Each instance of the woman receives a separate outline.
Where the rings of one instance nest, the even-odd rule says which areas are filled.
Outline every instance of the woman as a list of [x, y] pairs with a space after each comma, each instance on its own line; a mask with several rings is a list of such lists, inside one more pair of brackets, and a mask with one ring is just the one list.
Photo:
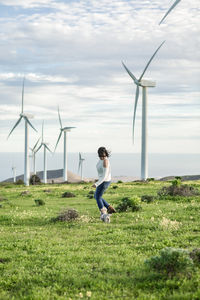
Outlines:
[[108, 214], [111, 214], [116, 212], [114, 208], [110, 205], [102, 198], [103, 194], [110, 184], [111, 182], [111, 168], [110, 163], [108, 158], [110, 155], [109, 151], [107, 151], [105, 147], [100, 147], [98, 150], [98, 155], [100, 159], [96, 165], [98, 174], [98, 181], [92, 186], [97, 188], [96, 189], [94, 196], [95, 200], [96, 199], [101, 215], [100, 219], [105, 222], [109, 222], [109, 219]]

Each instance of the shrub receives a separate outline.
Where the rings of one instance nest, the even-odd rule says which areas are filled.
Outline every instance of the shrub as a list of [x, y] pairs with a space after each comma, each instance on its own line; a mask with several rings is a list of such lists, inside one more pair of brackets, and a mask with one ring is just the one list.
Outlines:
[[0, 196], [0, 202], [7, 201], [8, 199], [4, 197]]
[[137, 197], [126, 197], [122, 199], [121, 203], [119, 203], [119, 204], [116, 208], [117, 211], [120, 212], [133, 211], [137, 211], [141, 209], [140, 203], [140, 199]]
[[123, 181], [122, 180], [118, 180], [117, 183], [120, 184], [118, 183], [123, 183]]
[[20, 196], [21, 195], [22, 196], [30, 194], [30, 191], [26, 191], [28, 190], [21, 192]]
[[151, 257], [151, 258], [146, 260], [145, 263], [149, 268], [159, 272], [162, 273], [169, 275], [167, 276], [172, 276], [176, 274], [177, 273], [185, 272], [186, 271], [193, 266], [193, 262], [191, 258], [189, 257], [189, 253], [187, 250], [181, 249], [172, 248], [168, 247], [169, 248], [165, 248], [160, 251], [160, 255]]
[[46, 193], [51, 193], [53, 191], [50, 189], [49, 189], [42, 190]]
[[194, 263], [199, 263], [200, 265], [200, 248], [196, 248], [192, 250], [189, 254]]
[[155, 197], [151, 195], [145, 195], [141, 196], [141, 201], [149, 203], [154, 201], [155, 199]]
[[37, 206], [41, 206], [45, 205], [45, 204], [44, 200], [40, 199], [36, 199], [34, 200]]
[[29, 181], [31, 185], [34, 185], [41, 184], [41, 180], [40, 180], [39, 176], [38, 176], [35, 174], [31, 176]]
[[113, 189], [117, 189], [118, 187], [119, 186], [115, 185], [114, 184]]
[[155, 178], [147, 178], [147, 181], [150, 182], [151, 181], [155, 181]]
[[64, 192], [62, 195], [63, 198], [71, 198], [76, 196], [72, 193], [70, 192]]
[[64, 221], [69, 222], [75, 220], [79, 217], [78, 211], [74, 209], [68, 208], [66, 209], [61, 212], [60, 213], [56, 218], [52, 219], [54, 221]]
[[88, 195], [94, 195], [94, 191], [89, 191]]
[[22, 179], [18, 179], [15, 183], [17, 185], [24, 185], [24, 181]]
[[158, 196], [162, 197], [165, 196], [182, 196], [187, 197], [192, 196], [199, 195], [199, 193], [198, 189], [193, 187], [194, 186], [183, 184], [185, 185], [181, 185], [179, 180], [176, 180], [172, 181], [172, 183], [173, 184], [168, 187], [162, 187], [162, 189], [158, 191]]

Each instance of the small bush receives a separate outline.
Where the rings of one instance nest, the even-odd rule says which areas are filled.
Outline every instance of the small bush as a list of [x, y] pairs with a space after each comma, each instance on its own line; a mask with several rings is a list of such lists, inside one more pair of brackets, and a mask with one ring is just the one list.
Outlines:
[[7, 201], [8, 199], [4, 197], [0, 196], [0, 202]]
[[18, 179], [15, 183], [17, 185], [24, 185], [24, 181], [22, 179]]
[[155, 181], [155, 178], [147, 178], [147, 180], [148, 182]]
[[37, 206], [41, 206], [45, 205], [45, 204], [44, 200], [40, 199], [36, 199], [34, 200]]
[[160, 255], [151, 257], [151, 258], [146, 260], [145, 263], [149, 268], [159, 272], [162, 273], [169, 275], [167, 276], [172, 276], [176, 274], [177, 273], [183, 273], [193, 266], [193, 262], [191, 258], [189, 257], [189, 253], [187, 250], [181, 249], [172, 248], [168, 247], [170, 248], [165, 248], [160, 251]]
[[162, 187], [162, 189], [158, 191], [158, 196], [162, 197], [169, 196], [182, 196], [186, 197], [195, 196], [200, 194], [197, 188], [195, 188], [192, 186], [184, 184], [185, 185], [181, 185], [179, 180], [175, 179], [177, 180], [172, 181], [172, 185], [171, 185], [168, 187]]
[[76, 196], [72, 193], [70, 192], [64, 192], [62, 195], [63, 198], [71, 198]]
[[76, 220], [79, 216], [78, 211], [74, 209], [66, 208], [68, 209], [66, 209], [59, 214], [56, 218], [52, 219], [54, 221], [63, 221], [68, 222]]
[[120, 212], [133, 211], [137, 211], [141, 209], [140, 203], [140, 199], [135, 197], [126, 197], [122, 199], [121, 203], [119, 203], [119, 204], [116, 208], [117, 211]]
[[116, 185], [115, 185], [111, 188], [116, 189], [119, 187]]
[[38, 176], [35, 174], [31, 176], [29, 181], [31, 185], [34, 185], [41, 184], [41, 180], [40, 180], [39, 176]]
[[141, 196], [141, 201], [149, 203], [153, 202], [155, 199], [155, 197], [151, 195], [145, 195]]
[[50, 189], [49, 189], [42, 190], [46, 193], [51, 193], [53, 191]]
[[190, 256], [194, 263], [196, 263], [200, 264], [200, 248], [196, 248], [192, 250], [189, 255], [190, 255]]
[[22, 196], [30, 194], [30, 191], [26, 191], [28, 190], [21, 192], [20, 196], [21, 195]]
[[118, 180], [117, 183], [120, 184], [118, 183], [123, 183], [123, 181], [122, 180]]
[[89, 191], [88, 195], [94, 195], [94, 191]]

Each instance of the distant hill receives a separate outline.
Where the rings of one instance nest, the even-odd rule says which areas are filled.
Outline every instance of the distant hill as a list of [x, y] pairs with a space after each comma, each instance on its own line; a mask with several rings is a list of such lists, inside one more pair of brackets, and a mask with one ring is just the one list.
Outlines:
[[[185, 176], [180, 176], [182, 181], [189, 181], [196, 180], [200, 180], [200, 175], [183, 175]], [[158, 180], [163, 181], [174, 180], [176, 176], [169, 176], [161, 178]]]
[[[52, 183], [52, 181], [55, 183], [59, 183], [64, 182], [63, 177], [63, 169], [59, 169], [55, 170], [48, 170], [47, 173], [47, 181], [48, 183]], [[69, 171], [67, 172], [68, 176], [68, 182], [73, 183], [77, 183], [82, 181], [80, 176], [71, 172], [72, 171]], [[43, 171], [39, 171], [38, 173], [37, 171], [37, 177], [38, 175], [40, 179], [43, 180]], [[16, 180], [20, 180], [18, 179], [24, 180], [24, 175], [22, 174], [23, 175], [16, 176]], [[13, 177], [5, 180], [2, 182], [13, 182]], [[84, 177], [84, 181], [88, 182], [91, 179], [85, 178]], [[33, 173], [30, 174], [33, 175]]]

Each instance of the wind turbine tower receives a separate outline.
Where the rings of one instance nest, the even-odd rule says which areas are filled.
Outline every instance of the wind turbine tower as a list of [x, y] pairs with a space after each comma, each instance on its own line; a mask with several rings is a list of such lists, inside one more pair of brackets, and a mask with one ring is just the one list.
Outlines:
[[39, 151], [42, 146], [43, 146], [44, 152], [44, 157], [43, 172], [43, 183], [45, 183], [46, 185], [47, 181], [47, 161], [46, 150], [47, 150], [51, 153], [53, 152], [49, 149], [48, 144], [49, 143], [44, 142], [44, 122], [43, 120], [42, 127], [42, 139], [41, 143], [39, 147], [35, 152], [35, 154]]
[[25, 139], [24, 158], [24, 182], [26, 186], [29, 186], [30, 171], [29, 166], [29, 159], [28, 154], [29, 142], [28, 135], [29, 129], [28, 125], [31, 126], [37, 133], [37, 131], [34, 127], [29, 120], [29, 119], [33, 118], [33, 115], [29, 114], [24, 114], [24, 86], [25, 78], [23, 79], [22, 94], [22, 107], [20, 115], [20, 117], [10, 132], [7, 139], [8, 139], [11, 134], [17, 126], [21, 121], [23, 118], [25, 122]]
[[59, 106], [58, 109], [58, 114], [60, 126], [60, 134], [59, 134], [57, 142], [55, 148], [54, 152], [55, 152], [58, 144], [62, 135], [63, 132], [64, 134], [64, 144], [63, 161], [63, 175], [64, 181], [68, 181], [67, 170], [67, 133], [71, 131], [71, 129], [75, 128], [77, 127], [63, 127], [62, 124], [61, 118], [59, 110]]
[[81, 169], [81, 180], [83, 180], [83, 163], [85, 159], [82, 157], [80, 151], [79, 153], [79, 160], [78, 173]]
[[33, 160], [33, 174], [36, 175], [36, 150], [38, 143], [40, 139], [41, 138], [39, 138], [33, 148], [30, 148], [31, 152], [32, 150], [32, 155], [31, 156]]
[[125, 65], [122, 61], [122, 63], [125, 69], [130, 76], [133, 80], [137, 87], [136, 86], [135, 104], [134, 108], [133, 125], [133, 143], [134, 141], [134, 133], [135, 121], [137, 106], [139, 95], [140, 87], [142, 87], [142, 132], [141, 153], [141, 179], [145, 181], [148, 177], [148, 158], [147, 154], [148, 150], [147, 143], [147, 88], [150, 87], [155, 87], [157, 82], [144, 79], [143, 78], [144, 75], [151, 62], [157, 53], [164, 43], [165, 41], [157, 48], [157, 49], [154, 53], [152, 57], [151, 57], [144, 70], [139, 79], [137, 79]]
[[16, 167], [14, 166], [12, 166], [13, 177], [13, 181], [15, 184], [16, 180]]

